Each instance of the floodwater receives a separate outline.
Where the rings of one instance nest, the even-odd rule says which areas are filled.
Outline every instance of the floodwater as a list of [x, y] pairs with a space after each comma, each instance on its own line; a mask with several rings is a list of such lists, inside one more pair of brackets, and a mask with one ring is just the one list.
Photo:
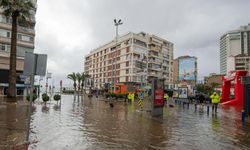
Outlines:
[[[190, 105], [189, 109], [180, 105], [176, 105], [173, 109], [168, 106], [164, 107], [164, 117], [152, 118], [149, 111], [150, 105], [146, 102], [143, 112], [139, 108], [136, 104], [130, 104], [122, 102], [115, 102], [113, 108], [109, 108], [109, 103], [100, 98], [94, 98], [90, 99], [86, 97], [80, 97], [75, 99], [70, 95], [63, 95], [61, 109], [57, 107], [56, 102], [52, 102], [45, 107], [40, 103], [35, 104], [36, 108], [32, 116], [31, 131], [31, 139], [32, 143], [29, 147], [30, 150], [37, 149], [42, 150], [44, 149], [63, 150], [101, 149], [99, 150], [108, 149], [147, 149], [198, 150], [225, 149], [229, 150], [250, 149], [250, 128], [249, 124], [242, 125], [241, 120], [241, 114], [236, 112], [233, 108], [219, 108], [219, 113], [216, 115], [208, 114], [205, 112], [194, 111], [194, 106]], [[21, 115], [17, 110], [13, 114], [10, 112], [6, 114], [5, 121], [8, 122], [8, 116]], [[10, 123], [10, 126], [15, 125]]]

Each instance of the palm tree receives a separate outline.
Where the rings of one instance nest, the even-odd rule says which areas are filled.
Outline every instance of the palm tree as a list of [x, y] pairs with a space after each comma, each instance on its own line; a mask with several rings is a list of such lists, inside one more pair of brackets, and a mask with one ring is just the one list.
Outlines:
[[76, 75], [77, 79], [76, 77], [78, 84], [78, 94], [80, 91], [81, 84], [82, 78], [81, 73], [77, 73]]
[[74, 91], [74, 95], [76, 93], [76, 89], [77, 85], [76, 82], [77, 78], [76, 73], [73, 72], [72, 74], [68, 74], [67, 78], [73, 81]]
[[[84, 83], [85, 85], [86, 81], [85, 83], [86, 79], [90, 78], [90, 74], [89, 76], [88, 74], [83, 72], [81, 75], [81, 88], [83, 92]], [[86, 94], [86, 89], [85, 92]], [[86, 85], [85, 86], [86, 88]]]
[[11, 17], [12, 21], [11, 43], [10, 60], [9, 76], [9, 80], [8, 97], [12, 97], [10, 98], [16, 97], [16, 56], [17, 36], [17, 25], [19, 21], [27, 22], [31, 15], [30, 10], [34, 9], [35, 7], [31, 1], [27, 0], [1, 0], [0, 2], [0, 6], [3, 10], [4, 15], [8, 17]]

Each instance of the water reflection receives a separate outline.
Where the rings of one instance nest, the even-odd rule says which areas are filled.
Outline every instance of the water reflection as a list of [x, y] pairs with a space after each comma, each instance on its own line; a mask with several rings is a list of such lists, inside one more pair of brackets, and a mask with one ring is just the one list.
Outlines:
[[[250, 128], [249, 124], [242, 126], [240, 119], [240, 114], [231, 108], [220, 108], [219, 113], [207, 115], [207, 113], [195, 111], [192, 105], [188, 108], [178, 104], [174, 107], [165, 106], [163, 110], [164, 114], [162, 117], [152, 118], [149, 111], [150, 107], [149, 102], [145, 101], [143, 109], [146, 111], [141, 111], [136, 103], [114, 102], [114, 106], [112, 109], [107, 101], [106, 103], [102, 97], [94, 98], [90, 99], [86, 96], [69, 96], [62, 95], [62, 105], [57, 105], [55, 101], [51, 101], [47, 106], [41, 103], [36, 103], [36, 108], [32, 115], [31, 134], [32, 141], [38, 141], [31, 144], [30, 149], [98, 149], [250, 149]], [[26, 118], [28, 110], [26, 107], [20, 107], [16, 105], [0, 105], [0, 139], [1, 145], [8, 143], [14, 143], [21, 140], [12, 140], [21, 135], [25, 135], [26, 123]]]

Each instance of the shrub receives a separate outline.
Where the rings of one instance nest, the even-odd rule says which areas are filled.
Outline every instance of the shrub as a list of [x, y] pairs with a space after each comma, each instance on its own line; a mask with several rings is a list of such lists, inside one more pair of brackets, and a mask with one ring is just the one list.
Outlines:
[[61, 95], [57, 94], [55, 95], [53, 96], [55, 97], [53, 97], [55, 101], [57, 101], [61, 99]]
[[49, 101], [50, 97], [49, 98], [48, 94], [44, 93], [43, 95], [42, 93], [42, 100], [45, 102]]
[[[37, 95], [33, 93], [32, 96], [32, 102], [33, 102], [37, 99]], [[28, 100], [29, 102], [30, 96], [31, 95], [27, 95], [26, 100]]]
[[117, 97], [116, 96], [116, 94], [114, 93], [110, 93], [110, 96], [113, 98]]

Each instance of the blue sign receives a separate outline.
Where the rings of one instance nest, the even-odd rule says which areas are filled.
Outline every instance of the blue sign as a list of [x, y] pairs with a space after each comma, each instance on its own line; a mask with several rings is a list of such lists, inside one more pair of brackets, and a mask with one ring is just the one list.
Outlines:
[[196, 80], [196, 58], [183, 58], [179, 59], [179, 75], [178, 79], [179, 81], [188, 80]]
[[25, 76], [22, 74], [19, 75], [20, 80], [24, 82], [26, 80], [26, 76]]
[[139, 97], [139, 99], [143, 99], [144, 97], [144, 93], [142, 92], [140, 92]]

